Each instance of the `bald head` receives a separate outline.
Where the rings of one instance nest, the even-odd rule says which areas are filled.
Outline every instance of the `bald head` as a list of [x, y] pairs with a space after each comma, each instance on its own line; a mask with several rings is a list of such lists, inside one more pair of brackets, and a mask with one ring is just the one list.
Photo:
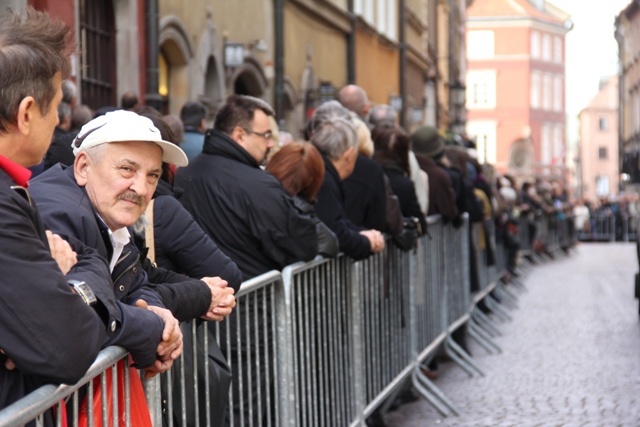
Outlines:
[[366, 117], [370, 109], [369, 101], [366, 92], [360, 87], [356, 85], [347, 85], [338, 92], [338, 101], [346, 108], [354, 112], [362, 118]]

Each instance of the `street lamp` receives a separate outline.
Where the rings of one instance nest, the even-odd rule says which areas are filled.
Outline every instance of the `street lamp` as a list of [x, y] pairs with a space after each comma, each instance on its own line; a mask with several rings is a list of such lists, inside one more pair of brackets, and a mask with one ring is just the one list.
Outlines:
[[463, 132], [466, 122], [466, 111], [465, 107], [466, 97], [466, 87], [458, 79], [454, 83], [449, 86], [450, 96], [450, 101], [451, 105], [450, 110], [452, 114], [451, 129], [454, 132]]

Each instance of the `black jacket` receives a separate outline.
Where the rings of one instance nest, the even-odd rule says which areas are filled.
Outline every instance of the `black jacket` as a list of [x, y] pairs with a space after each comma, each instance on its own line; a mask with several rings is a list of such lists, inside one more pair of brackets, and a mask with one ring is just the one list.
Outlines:
[[377, 162], [362, 155], [358, 155], [354, 169], [351, 175], [343, 181], [345, 200], [345, 212], [348, 219], [358, 226], [364, 227], [366, 229], [375, 229], [382, 232], [388, 231], [386, 213], [386, 199], [384, 179], [384, 172], [382, 168]]
[[328, 158], [323, 156], [325, 164], [325, 178], [317, 196], [316, 211], [318, 216], [336, 235], [340, 244], [340, 250], [350, 257], [356, 260], [363, 259], [371, 255], [371, 247], [368, 239], [364, 236], [358, 233], [365, 229], [357, 226], [352, 222], [348, 218], [345, 211], [344, 187], [335, 168]]
[[294, 200], [295, 205], [301, 214], [306, 215], [314, 221], [318, 238], [318, 254], [328, 258], [332, 258], [337, 257], [340, 251], [338, 239], [331, 229], [323, 222], [318, 218], [313, 204], [300, 197], [296, 196]]
[[419, 220], [422, 232], [426, 231], [427, 223], [418, 201], [413, 181], [407, 176], [400, 167], [386, 166], [384, 170], [388, 177], [392, 188], [399, 200], [402, 213], [404, 217], [414, 217]]
[[300, 215], [294, 205], [293, 199], [275, 177], [260, 169], [255, 159], [227, 135], [216, 130], [209, 130], [206, 135], [202, 154], [196, 157], [187, 167], [178, 169], [176, 176], [176, 185], [185, 190], [180, 200], [198, 223], [216, 243], [239, 267], [245, 280], [274, 269], [278, 270], [297, 261], [309, 261], [317, 255], [318, 241], [314, 223], [310, 218]]
[[[51, 255], [43, 224], [35, 207], [30, 203], [26, 190], [12, 187], [17, 185], [0, 167], [0, 271], [0, 347], [6, 355], [0, 354], [0, 409], [45, 383], [75, 383], [83, 376], [96, 357], [102, 345], [107, 339], [117, 311], [113, 296], [101, 291], [110, 286], [107, 266], [93, 251], [77, 242], [70, 242], [78, 255], [78, 262], [65, 277]], [[98, 303], [92, 307], [87, 306], [78, 295], [74, 294], [67, 283], [67, 279], [85, 280], [95, 286]], [[7, 370], [4, 363], [8, 356], [15, 364], [17, 369]]]
[[162, 195], [155, 198], [153, 209], [153, 219], [155, 251], [155, 261], [158, 266], [193, 278], [212, 277], [218, 276], [227, 281], [229, 285], [238, 291], [242, 282], [242, 275], [236, 264], [220, 250], [213, 241], [194, 220], [192, 216], [175, 197], [168, 195]]

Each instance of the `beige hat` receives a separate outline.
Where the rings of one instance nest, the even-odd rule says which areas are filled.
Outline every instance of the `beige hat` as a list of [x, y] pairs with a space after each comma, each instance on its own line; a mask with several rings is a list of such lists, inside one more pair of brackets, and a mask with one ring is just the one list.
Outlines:
[[84, 125], [72, 143], [73, 152], [75, 156], [87, 149], [101, 144], [113, 142], [144, 141], [152, 142], [160, 146], [163, 152], [162, 161], [182, 167], [188, 165], [188, 159], [185, 153], [176, 145], [162, 139], [160, 131], [154, 126], [152, 121], [146, 117], [141, 116], [133, 112], [125, 110], [117, 110], [97, 117]]

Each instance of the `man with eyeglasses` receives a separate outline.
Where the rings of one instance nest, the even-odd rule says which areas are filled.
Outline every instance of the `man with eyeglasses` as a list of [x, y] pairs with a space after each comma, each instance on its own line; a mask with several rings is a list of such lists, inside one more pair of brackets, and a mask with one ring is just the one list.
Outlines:
[[315, 258], [317, 247], [317, 238], [312, 220], [299, 214], [293, 203], [292, 199], [278, 180], [260, 168], [274, 144], [269, 117], [275, 116], [272, 108], [263, 100], [245, 95], [231, 95], [215, 117], [214, 129], [207, 130], [202, 154], [193, 160], [188, 167], [179, 169], [176, 178], [176, 185], [184, 190], [181, 200], [197, 221], [221, 248], [239, 266], [245, 280], [274, 269], [280, 270], [285, 266], [300, 260], [307, 261]]
[[[178, 169], [175, 185], [185, 190], [180, 199], [196, 220], [218, 245], [220, 249], [236, 263], [246, 280], [272, 270], [279, 270], [297, 261], [309, 261], [317, 255], [318, 241], [313, 220], [298, 213], [292, 198], [278, 179], [261, 169], [269, 151], [274, 145], [270, 117], [275, 116], [272, 108], [261, 99], [240, 95], [231, 95], [215, 117], [214, 128], [206, 132], [203, 150], [187, 167]], [[236, 337], [236, 313], [229, 317], [231, 335], [230, 364], [233, 368], [234, 419], [250, 419], [256, 425], [262, 425], [263, 420], [257, 409], [261, 407], [264, 412], [267, 408], [266, 395], [274, 381], [272, 371], [251, 369], [249, 361], [264, 357], [264, 345], [273, 345], [273, 337], [261, 336], [258, 343], [245, 336]], [[270, 335], [262, 316], [264, 308], [257, 304], [242, 311], [248, 316], [257, 313], [256, 323], [249, 319], [242, 319], [243, 324], [258, 324]], [[256, 387], [263, 391], [259, 396], [251, 387]], [[226, 347], [227, 339], [221, 339], [222, 347]], [[238, 392], [244, 393], [241, 400]], [[255, 378], [246, 379], [249, 374]]]

